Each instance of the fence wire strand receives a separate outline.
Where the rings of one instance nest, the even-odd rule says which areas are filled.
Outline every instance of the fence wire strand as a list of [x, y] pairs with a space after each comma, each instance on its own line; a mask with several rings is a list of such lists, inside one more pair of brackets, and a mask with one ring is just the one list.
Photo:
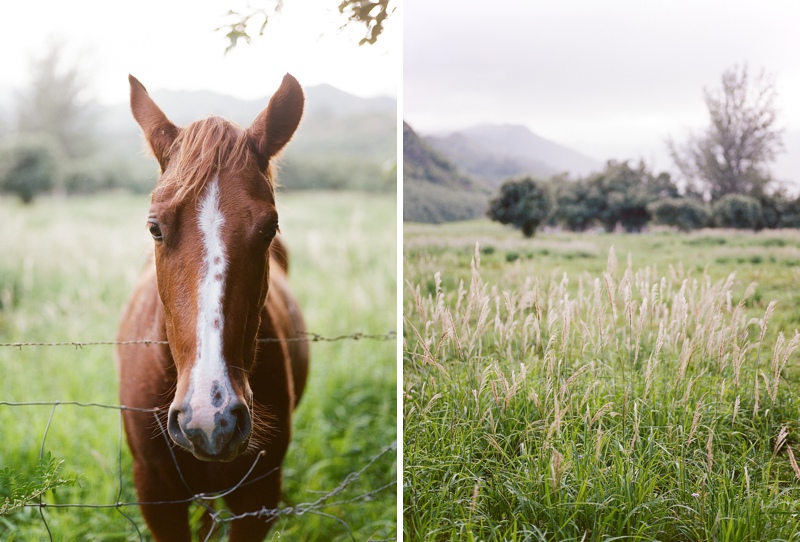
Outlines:
[[[71, 346], [77, 349], [90, 346], [166, 345], [169, 343], [165, 340], [141, 339], [121, 341], [59, 341], [55, 342], [35, 341], [25, 341], [0, 343], [0, 347], [9, 347], [21, 349], [25, 347], [52, 346]], [[392, 330], [384, 334], [368, 334], [360, 332], [354, 332], [350, 334], [329, 337], [314, 332], [303, 332], [301, 337], [281, 338], [260, 338], [256, 340], [260, 343], [283, 342], [299, 342], [303, 341], [314, 342], [336, 342], [346, 340], [368, 340], [389, 341], [396, 338], [396, 331]]]
[[163, 501], [141, 501], [121, 502], [124, 480], [122, 464], [122, 441], [123, 435], [122, 412], [126, 410], [152, 413], [164, 438], [168, 438], [159, 416], [161, 408], [136, 408], [119, 405], [72, 401], [46, 401], [18, 402], [1, 401], [0, 406], [24, 407], [29, 406], [50, 406], [51, 410], [41, 441], [39, 459], [43, 458], [48, 433], [57, 408], [63, 406], [110, 409], [119, 410], [119, 426], [117, 459], [118, 481], [117, 502], [101, 504], [73, 503], [48, 503], [38, 496], [38, 502], [24, 505], [23, 508], [37, 508], [50, 540], [54, 540], [44, 512], [46, 508], [65, 509], [73, 508], [106, 509], [114, 508], [133, 526], [140, 541], [145, 539], [134, 518], [124, 512], [122, 508], [144, 505], [164, 505], [194, 503], [206, 509], [212, 521], [211, 533], [220, 528], [226, 531], [230, 522], [249, 517], [257, 517], [268, 521], [283, 517], [311, 514], [329, 518], [342, 525], [352, 540], [356, 539], [345, 519], [323, 511], [324, 509], [361, 502], [369, 502], [375, 496], [395, 486], [396, 480], [344, 500], [330, 501], [347, 489], [387, 454], [397, 449], [397, 441], [392, 442], [370, 458], [362, 468], [347, 475], [339, 485], [311, 502], [273, 509], [265, 508], [236, 515], [225, 509], [215, 510], [211, 503], [245, 486], [273, 473], [276, 468], [253, 479], [248, 479], [265, 452], [258, 453], [248, 471], [237, 484], [230, 488], [212, 493], [195, 493], [185, 479], [174, 454], [172, 458], [185, 487], [191, 496], [184, 499]]
[[[342, 525], [351, 539], [356, 540], [351, 528], [345, 520], [337, 516], [323, 511], [323, 509], [359, 502], [367, 502], [380, 493], [396, 486], [397, 480], [347, 499], [329, 502], [355, 482], [378, 461], [388, 453], [397, 449], [397, 442], [393, 441], [372, 457], [362, 468], [347, 475], [341, 483], [312, 502], [272, 509], [263, 508], [256, 511], [235, 515], [226, 509], [214, 510], [211, 502], [273, 473], [274, 469], [253, 479], [248, 479], [265, 452], [260, 452], [243, 478], [233, 487], [212, 494], [194, 492], [184, 478], [159, 415], [163, 412], [162, 408], [143, 408], [78, 401], [0, 401], [0, 406], [21, 407], [50, 406], [51, 410], [41, 441], [39, 459], [43, 459], [47, 438], [56, 409], [60, 406], [119, 410], [119, 426], [117, 459], [118, 481], [117, 502], [102, 504], [70, 503], [47, 503], [39, 496], [36, 503], [26, 504], [22, 508], [37, 508], [50, 541], [54, 539], [44, 512], [46, 508], [66, 508], [115, 509], [133, 526], [140, 541], [145, 539], [134, 518], [124, 512], [122, 508], [144, 505], [158, 505], [194, 503], [204, 508], [211, 517], [212, 523], [206, 541], [219, 528], [226, 532], [230, 522], [248, 517], [257, 517], [269, 521], [284, 516], [299, 516], [310, 514], [328, 518]], [[182, 500], [145, 502], [140, 501], [122, 502], [124, 479], [122, 464], [123, 430], [122, 413], [127, 410], [152, 414], [162, 435], [166, 439], [174, 463], [185, 487], [191, 496]], [[0, 343], [0, 347], [12, 348], [70, 346], [78, 349], [89, 346], [164, 345], [169, 343], [161, 340], [139, 339], [126, 341], [67, 341], [53, 342], [35, 341]], [[389, 341], [396, 338], [396, 330], [382, 334], [367, 334], [359, 332], [330, 337], [315, 333], [306, 332], [300, 337], [282, 339], [274, 338], [261, 338], [257, 342], [334, 342], [346, 340], [368, 340]], [[396, 540], [396, 537], [383, 540]]]

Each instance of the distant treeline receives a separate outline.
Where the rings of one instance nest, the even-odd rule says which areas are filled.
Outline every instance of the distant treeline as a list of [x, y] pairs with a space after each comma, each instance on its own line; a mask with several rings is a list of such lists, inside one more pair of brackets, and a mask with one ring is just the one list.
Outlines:
[[756, 185], [747, 193], [722, 193], [712, 200], [700, 192], [680, 188], [668, 173], [652, 174], [643, 163], [633, 167], [627, 162], [609, 161], [603, 171], [576, 179], [570, 179], [563, 175], [546, 180], [525, 177], [507, 180], [501, 187], [499, 194], [489, 201], [487, 214], [491, 219], [520, 228], [527, 237], [544, 225], [557, 226], [575, 232], [599, 229], [609, 232], [617, 230], [628, 232], [639, 232], [649, 225], [667, 225], [686, 231], [702, 228], [717, 227], [757, 230], [765, 228], [800, 228], [800, 196], [792, 195], [781, 189], [766, 189], [766, 185]]
[[[79, 66], [67, 64], [61, 47], [51, 46], [42, 57], [32, 60], [30, 80], [11, 106], [0, 118], [0, 194], [14, 194], [27, 203], [42, 193], [89, 194], [109, 190], [126, 190], [147, 194], [153, 189], [158, 175], [157, 162], [146, 154], [141, 134], [126, 105], [102, 107], [90, 98], [89, 83]], [[300, 129], [280, 161], [278, 182], [284, 190], [323, 189], [391, 192], [396, 190], [396, 114], [394, 100], [362, 99], [323, 85], [307, 89], [307, 111]], [[173, 92], [166, 94], [160, 104], [168, 115], [177, 115], [180, 126], [201, 117], [205, 110], [237, 111], [250, 121], [268, 102], [246, 102], [222, 95]]]
[[[704, 98], [709, 115], [709, 125], [680, 142], [668, 138], [668, 150], [682, 182], [676, 183], [669, 173], [655, 174], [643, 166], [613, 160], [592, 168], [597, 171], [574, 179], [564, 175], [536, 174], [536, 163], [548, 161], [546, 154], [538, 154], [532, 134], [524, 129], [506, 130], [503, 139], [481, 133], [492, 127], [477, 128], [468, 139], [451, 137], [443, 148], [449, 149], [451, 162], [408, 127], [404, 126], [404, 220], [426, 222], [461, 220], [487, 214], [491, 219], [515, 226], [528, 236], [544, 225], [559, 226], [576, 232], [597, 228], [637, 232], [651, 224], [665, 224], [685, 231], [705, 227], [727, 227], [749, 229], [800, 227], [800, 199], [775, 182], [769, 167], [783, 147], [774, 80], [762, 71], [753, 76], [746, 66], [734, 66], [723, 72], [719, 89], [704, 89]], [[515, 163], [508, 162], [502, 150], [523, 148], [526, 152], [517, 151]], [[516, 169], [493, 196], [502, 172]], [[493, 154], [478, 146], [477, 141], [492, 141]], [[556, 171], [582, 171], [576, 167], [564, 166]], [[560, 150], [550, 145], [550, 154]], [[460, 171], [469, 171], [473, 178]]]
[[[144, 164], [141, 155], [127, 157], [102, 150], [78, 157], [68, 157], [48, 134], [39, 133], [16, 136], [0, 143], [0, 193], [16, 195], [25, 202], [31, 202], [37, 195], [52, 192], [69, 195], [90, 194], [111, 190], [126, 190], [138, 193], [148, 193], [153, 189], [158, 174], [155, 160], [150, 164]], [[396, 165], [375, 160], [361, 159], [349, 156], [323, 156], [312, 154], [288, 155], [280, 164], [278, 182], [284, 190], [304, 190], [313, 189], [391, 192], [396, 189]]]

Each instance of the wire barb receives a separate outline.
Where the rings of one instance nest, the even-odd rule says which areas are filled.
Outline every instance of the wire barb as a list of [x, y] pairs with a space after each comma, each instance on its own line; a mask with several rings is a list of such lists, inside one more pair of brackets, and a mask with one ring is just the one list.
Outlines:
[[[20, 350], [24, 347], [50, 346], [73, 346], [76, 350], [89, 346], [164, 345], [168, 345], [168, 341], [164, 340], [144, 339], [135, 339], [123, 341], [60, 341], [56, 342], [34, 341], [25, 341], [0, 343], [0, 347], [11, 347]], [[346, 340], [360, 340], [365, 339], [381, 341], [388, 341], [396, 339], [397, 332], [392, 330], [384, 334], [367, 334], [360, 332], [354, 332], [350, 334], [328, 337], [312, 332], [303, 332], [300, 337], [278, 338], [260, 338], [256, 341], [262, 343], [275, 342], [299, 342], [303, 341], [316, 342], [334, 342]]]
[[[211, 507], [210, 502], [227, 495], [239, 488], [254, 482], [264, 476], [248, 479], [259, 460], [263, 458], [263, 453], [256, 454], [253, 463], [248, 471], [239, 482], [229, 489], [213, 493], [195, 493], [184, 478], [179, 467], [179, 474], [191, 496], [182, 500], [144, 502], [140, 501], [128, 502], [121, 501], [123, 484], [122, 451], [122, 412], [126, 410], [152, 414], [164, 438], [168, 438], [165, 428], [159, 417], [160, 408], [139, 408], [122, 405], [111, 405], [92, 402], [66, 401], [44, 401], [20, 402], [0, 401], [0, 407], [47, 406], [51, 408], [50, 413], [41, 443], [39, 457], [43, 457], [48, 433], [57, 407], [69, 407], [115, 409], [119, 411], [119, 425], [117, 463], [118, 489], [115, 502], [99, 504], [75, 503], [49, 503], [42, 501], [23, 505], [24, 508], [37, 508], [50, 540], [54, 540], [44, 513], [45, 508], [66, 508], [114, 509], [126, 519], [133, 527], [139, 540], [143, 540], [143, 534], [133, 517], [124, 512], [123, 508], [144, 505], [163, 505], [193, 502], [209, 511], [215, 526], [219, 525], [224, 527], [233, 521], [247, 517], [256, 517], [267, 520], [284, 516], [301, 516], [305, 514], [311, 514], [332, 519], [344, 528], [351, 539], [356, 540], [346, 520], [324, 510], [329, 508], [361, 502], [369, 502], [377, 495], [397, 485], [397, 481], [393, 480], [377, 488], [367, 490], [350, 498], [336, 501], [332, 500], [351, 486], [383, 457], [390, 452], [397, 450], [397, 441], [393, 441], [368, 460], [362, 468], [347, 475], [338, 486], [320, 496], [315, 501], [282, 508], [268, 509], [264, 508], [252, 512], [235, 515], [228, 510], [215, 510]], [[388, 538], [384, 540], [396, 540], [396, 538]]]

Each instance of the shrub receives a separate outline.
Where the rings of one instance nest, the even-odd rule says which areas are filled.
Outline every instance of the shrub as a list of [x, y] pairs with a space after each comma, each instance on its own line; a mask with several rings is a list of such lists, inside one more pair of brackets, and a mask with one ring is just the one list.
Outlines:
[[54, 187], [58, 173], [58, 167], [59, 161], [57, 147], [51, 139], [45, 136], [27, 136], [14, 139], [0, 151], [0, 191], [17, 195], [25, 203], [30, 203], [36, 195], [48, 191]]
[[719, 199], [714, 205], [712, 209], [714, 220], [717, 226], [741, 229], [749, 229], [756, 230], [761, 227], [761, 223], [762, 207], [758, 200], [749, 196], [738, 194], [728, 194]]
[[648, 209], [658, 223], [676, 227], [682, 231], [688, 231], [701, 228], [709, 224], [710, 214], [706, 204], [694, 199], [688, 198], [669, 198], [649, 204]]
[[764, 193], [758, 195], [758, 200], [761, 205], [761, 227], [766, 228], [796, 228], [800, 227], [800, 198], [797, 196], [789, 195], [785, 189], [779, 189], [768, 194]]
[[554, 207], [554, 201], [548, 184], [530, 177], [525, 177], [517, 179], [511, 179], [504, 182], [497, 197], [491, 200], [487, 214], [491, 220], [519, 228], [526, 237], [532, 237], [538, 227], [548, 219]]
[[627, 162], [619, 162], [612, 160], [607, 162], [605, 169], [573, 182], [561, 177], [554, 177], [552, 181], [558, 183], [557, 196], [558, 208], [554, 216], [556, 221], [572, 231], [584, 231], [595, 223], [601, 224], [606, 231], [611, 232], [619, 225], [627, 232], [641, 232], [652, 217], [647, 204], [666, 198], [674, 198], [678, 196], [677, 187], [667, 172], [656, 175], [649, 171], [641, 161], [637, 166], [632, 166]]
[[579, 232], [588, 230], [598, 218], [606, 203], [601, 194], [585, 179], [579, 179], [571, 181], [563, 177], [556, 176], [552, 178], [556, 191], [556, 201], [557, 207], [553, 217], [555, 222], [561, 224], [571, 231]]

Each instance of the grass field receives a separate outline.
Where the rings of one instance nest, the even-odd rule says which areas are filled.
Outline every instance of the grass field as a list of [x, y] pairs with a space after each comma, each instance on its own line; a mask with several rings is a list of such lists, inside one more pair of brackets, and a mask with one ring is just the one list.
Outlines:
[[407, 540], [587, 540], [742, 541], [800, 539], [800, 471], [795, 458], [800, 452], [800, 377], [797, 355], [800, 321], [800, 235], [796, 232], [734, 232], [711, 230], [684, 235], [665, 231], [638, 235], [544, 234], [527, 241], [517, 232], [483, 220], [442, 226], [407, 225], [404, 229], [404, 532]]
[[[380, 453], [396, 440], [396, 341], [365, 340], [312, 343], [310, 382], [294, 419], [293, 441], [284, 464], [284, 507], [316, 502], [344, 482], [348, 475], [367, 467], [345, 490], [304, 515], [290, 515], [279, 520], [269, 539], [323, 540], [380, 539], [396, 537], [396, 452]], [[144, 224], [149, 203], [147, 196], [107, 195], [101, 197], [39, 200], [27, 208], [10, 199], [0, 199], [0, 230], [3, 234], [0, 268], [0, 342], [35, 341], [113, 341], [119, 316], [152, 244]], [[396, 226], [394, 197], [348, 193], [291, 193], [279, 195], [278, 205], [283, 233], [291, 251], [291, 282], [303, 308], [309, 331], [329, 338], [354, 333], [385, 334], [396, 327]], [[124, 440], [121, 447], [119, 410], [68, 405], [20, 406], [0, 405], [0, 470], [11, 469], [19, 483], [32, 482], [45, 432], [44, 450], [63, 462], [57, 476], [73, 482], [42, 495], [47, 504], [107, 504], [136, 501], [131, 476], [131, 460]], [[118, 388], [112, 346], [0, 348], [0, 402], [73, 401], [118, 405]], [[43, 511], [54, 540], [139, 540], [137, 529], [114, 508], [47, 508]], [[29, 505], [0, 516], [0, 540], [48, 540], [38, 507]], [[121, 508], [142, 531], [144, 540], [150, 539], [136, 505]], [[0, 504], [12, 489], [0, 486]]]

